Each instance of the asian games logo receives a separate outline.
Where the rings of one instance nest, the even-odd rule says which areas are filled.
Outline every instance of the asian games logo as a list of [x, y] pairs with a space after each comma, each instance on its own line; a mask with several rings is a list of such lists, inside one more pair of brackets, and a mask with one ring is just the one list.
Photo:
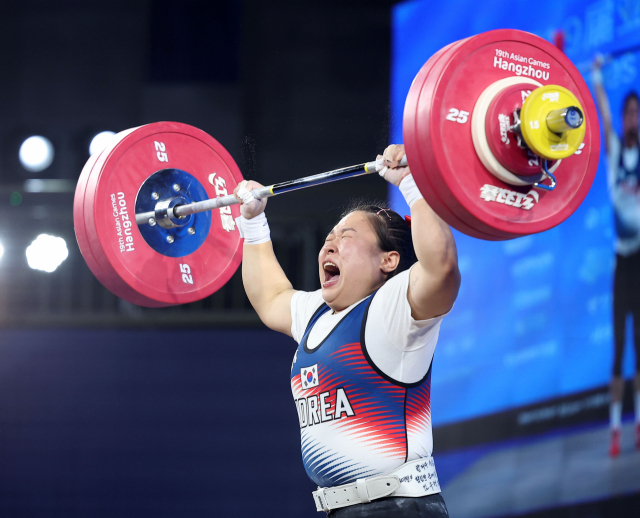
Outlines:
[[300, 377], [301, 383], [303, 390], [318, 386], [319, 382], [317, 364], [305, 368], [301, 368], [300, 373]]

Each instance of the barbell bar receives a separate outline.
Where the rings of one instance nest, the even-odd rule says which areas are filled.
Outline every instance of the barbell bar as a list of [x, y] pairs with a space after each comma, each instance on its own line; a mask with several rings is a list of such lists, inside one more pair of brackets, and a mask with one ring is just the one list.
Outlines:
[[[255, 189], [250, 192], [255, 199], [262, 199], [302, 189], [377, 172], [379, 172], [382, 166], [380, 161], [372, 161], [301, 178]], [[172, 220], [184, 218], [189, 215], [238, 204], [241, 202], [233, 195], [228, 195], [221, 197], [207, 199], [169, 208], [162, 206], [153, 211], [136, 214], [136, 221], [137, 225], [161, 223], [162, 219]], [[399, 163], [400, 166], [407, 166], [407, 159], [405, 154]]]

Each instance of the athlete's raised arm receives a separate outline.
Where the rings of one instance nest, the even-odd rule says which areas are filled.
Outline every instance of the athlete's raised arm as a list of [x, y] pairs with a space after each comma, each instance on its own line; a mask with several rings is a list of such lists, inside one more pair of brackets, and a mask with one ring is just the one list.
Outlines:
[[424, 320], [441, 315], [450, 310], [457, 296], [461, 279], [458, 268], [456, 244], [449, 226], [437, 215], [420, 194], [411, 174], [409, 167], [397, 167], [405, 152], [404, 145], [390, 145], [385, 151], [383, 155], [387, 169], [383, 177], [392, 184], [399, 186], [411, 209], [411, 226], [413, 243], [418, 262], [411, 270], [410, 274], [408, 298], [414, 320]]
[[242, 274], [244, 288], [251, 303], [263, 323], [272, 330], [278, 331], [290, 336], [292, 323], [290, 306], [292, 297], [295, 291], [278, 262], [274, 253], [268, 225], [264, 213], [267, 199], [256, 200], [249, 194], [254, 188], [262, 187], [259, 183], [252, 181], [242, 181], [234, 191], [234, 195], [243, 202], [240, 208], [242, 216], [241, 224], [244, 235]]
[[604, 142], [607, 155], [612, 151], [609, 149], [610, 139], [614, 132], [612, 120], [610, 105], [608, 97], [603, 85], [602, 67], [603, 61], [601, 56], [597, 56], [593, 64], [592, 75], [596, 96], [595, 96], [597, 105], [599, 110], [605, 135]]

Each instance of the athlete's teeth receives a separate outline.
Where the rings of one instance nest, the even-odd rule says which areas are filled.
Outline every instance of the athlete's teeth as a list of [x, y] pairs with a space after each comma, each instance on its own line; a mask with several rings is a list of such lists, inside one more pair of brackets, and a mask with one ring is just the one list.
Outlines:
[[339, 274], [339, 268], [334, 263], [330, 262], [327, 262], [323, 264], [323, 268], [324, 270], [333, 274], [334, 274], [334, 272], [329, 270], [328, 267], [333, 268], [335, 268], [335, 274]]

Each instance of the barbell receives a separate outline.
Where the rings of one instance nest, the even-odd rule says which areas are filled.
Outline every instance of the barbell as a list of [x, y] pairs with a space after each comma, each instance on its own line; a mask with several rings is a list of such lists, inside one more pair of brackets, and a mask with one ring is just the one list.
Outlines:
[[[418, 187], [428, 203], [448, 224], [467, 235], [486, 240], [505, 240], [548, 230], [570, 217], [587, 195], [598, 165], [600, 139], [595, 106], [584, 80], [563, 53], [544, 39], [518, 30], [495, 30], [455, 42], [435, 53], [420, 70], [409, 89], [404, 111], [403, 128], [406, 157]], [[234, 219], [241, 214], [232, 192], [243, 177], [232, 157], [213, 137], [194, 127], [176, 122], [157, 122], [118, 133], [107, 148], [89, 158], [80, 175], [74, 199], [74, 223], [79, 247], [93, 274], [114, 294], [137, 305], [156, 307], [187, 303], [206, 297], [222, 287], [236, 271], [242, 259], [242, 240]], [[261, 198], [378, 171], [381, 163], [373, 161], [254, 190], [254, 197]]]

